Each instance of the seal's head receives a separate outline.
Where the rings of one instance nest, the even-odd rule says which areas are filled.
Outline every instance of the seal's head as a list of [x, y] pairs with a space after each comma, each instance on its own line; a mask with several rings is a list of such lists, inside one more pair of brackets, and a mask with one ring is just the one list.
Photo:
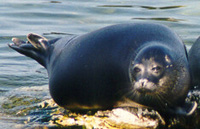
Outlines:
[[[186, 71], [188, 70], [184, 70], [184, 66], [180, 66], [181, 62], [178, 61], [178, 59], [174, 53], [169, 49], [167, 47], [159, 46], [153, 45], [155, 46], [149, 46], [145, 47], [139, 51], [132, 61], [129, 68], [129, 72], [132, 85], [131, 84], [131, 89], [129, 93], [131, 100], [135, 101], [141, 104], [152, 107], [155, 107], [159, 109], [161, 108], [172, 107], [175, 105], [184, 101], [184, 98], [187, 93], [189, 82], [187, 79], [185, 80], [180, 76], [184, 75], [184, 71], [188, 72]], [[180, 95], [175, 95], [178, 94]]]

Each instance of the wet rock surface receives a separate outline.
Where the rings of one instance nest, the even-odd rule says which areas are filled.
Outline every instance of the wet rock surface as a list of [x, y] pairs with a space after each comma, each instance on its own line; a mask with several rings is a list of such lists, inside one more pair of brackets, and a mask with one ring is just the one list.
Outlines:
[[[97, 128], [111, 128], [115, 129], [126, 128], [137, 128], [141, 129], [150, 128], [159, 128], [157, 129], [166, 128], [175, 129], [179, 128], [186, 129], [200, 129], [200, 90], [194, 90], [189, 93], [186, 101], [190, 102], [195, 101], [199, 104], [198, 105], [197, 109], [193, 114], [189, 116], [166, 114], [161, 114], [154, 110], [142, 108], [116, 108], [112, 110], [100, 111], [91, 111], [84, 113], [75, 113], [58, 106], [55, 102], [46, 95], [46, 99], [39, 99], [42, 97], [38, 95], [40, 89], [36, 88], [31, 88], [31, 90], [38, 89], [34, 91], [34, 95], [27, 94], [27, 90], [23, 95], [22, 93], [11, 96], [7, 96], [5, 100], [1, 105], [1, 114], [12, 116], [12, 121], [20, 124], [20, 128], [22, 127], [26, 129], [44, 129], [61, 128], [70, 129], [77, 128], [83, 129], [88, 128], [86, 129]], [[15, 119], [19, 119], [20, 117], [20, 121], [16, 121]], [[22, 92], [25, 89], [21, 88]], [[37, 97], [32, 98], [36, 95]]]
[[74, 113], [64, 109], [56, 105], [52, 99], [47, 100], [49, 101], [44, 101], [39, 104], [40, 105], [38, 111], [40, 110], [45, 114], [39, 118], [34, 118], [34, 115], [30, 117], [28, 121], [25, 122], [29, 124], [34, 123], [41, 123], [46, 124], [42, 127], [50, 128], [54, 127], [61, 128], [84, 128], [82, 129], [89, 128], [87, 129], [96, 128], [137, 128], [141, 129], [150, 128], [166, 128], [175, 129], [180, 128], [187, 129], [191, 128], [195, 129], [200, 128], [200, 91], [196, 90], [189, 92], [187, 99], [185, 100], [188, 101], [194, 101], [198, 102], [198, 107], [196, 111], [190, 116], [171, 115], [170, 117], [167, 113], [167, 116], [166, 114], [161, 116], [157, 111], [147, 109], [137, 108], [118, 108], [111, 110], [104, 111], [90, 112], [84, 114]]

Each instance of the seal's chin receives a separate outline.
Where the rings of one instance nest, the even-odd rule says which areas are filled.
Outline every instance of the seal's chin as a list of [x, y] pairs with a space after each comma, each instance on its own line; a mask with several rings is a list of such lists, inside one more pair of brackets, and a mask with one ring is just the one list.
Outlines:
[[146, 79], [141, 79], [136, 82], [135, 83], [133, 87], [135, 88], [133, 89], [140, 93], [143, 94], [150, 94], [156, 91], [157, 87], [158, 86], [154, 83]]

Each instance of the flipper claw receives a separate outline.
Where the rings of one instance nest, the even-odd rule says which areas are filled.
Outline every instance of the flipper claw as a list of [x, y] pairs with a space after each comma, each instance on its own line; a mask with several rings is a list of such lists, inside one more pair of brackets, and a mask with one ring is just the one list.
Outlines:
[[40, 36], [42, 35], [33, 34], [35, 33], [31, 33], [27, 35], [27, 38], [30, 43], [37, 49], [42, 49], [46, 50], [48, 48], [49, 44], [48, 40], [44, 37]]
[[176, 108], [174, 112], [179, 115], [183, 115], [188, 116], [192, 115], [195, 111], [197, 107], [197, 102], [193, 101], [195, 102], [187, 102], [181, 107]]
[[20, 46], [23, 44], [26, 44], [26, 42], [22, 40], [21, 40], [18, 38], [14, 38], [16, 37], [12, 38], [12, 42], [15, 44], [10, 44], [8, 45], [13, 46], [14, 45], [19, 47]]

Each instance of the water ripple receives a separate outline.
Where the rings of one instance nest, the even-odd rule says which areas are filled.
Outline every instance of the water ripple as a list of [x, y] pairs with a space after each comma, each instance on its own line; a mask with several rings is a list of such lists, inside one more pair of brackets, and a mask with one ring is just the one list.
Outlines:
[[169, 9], [173, 9], [185, 7], [186, 6], [181, 5], [178, 5], [174, 6], [165, 6], [161, 7], [147, 6], [141, 6], [139, 7], [152, 10], [159, 9], [164, 10]]
[[115, 8], [129, 8], [138, 7], [147, 9], [151, 10], [160, 9], [164, 10], [167, 9], [173, 9], [185, 7], [186, 6], [181, 5], [169, 6], [158, 7], [150, 6], [145, 6], [141, 5], [143, 6], [135, 5], [100, 5], [96, 7], [100, 7]]
[[170, 18], [172, 17], [167, 18], [163, 17], [159, 17], [157, 18], [133, 18], [131, 19], [144, 20], [149, 20], [162, 21], [168, 21], [173, 22], [186, 21], [182, 19]]

